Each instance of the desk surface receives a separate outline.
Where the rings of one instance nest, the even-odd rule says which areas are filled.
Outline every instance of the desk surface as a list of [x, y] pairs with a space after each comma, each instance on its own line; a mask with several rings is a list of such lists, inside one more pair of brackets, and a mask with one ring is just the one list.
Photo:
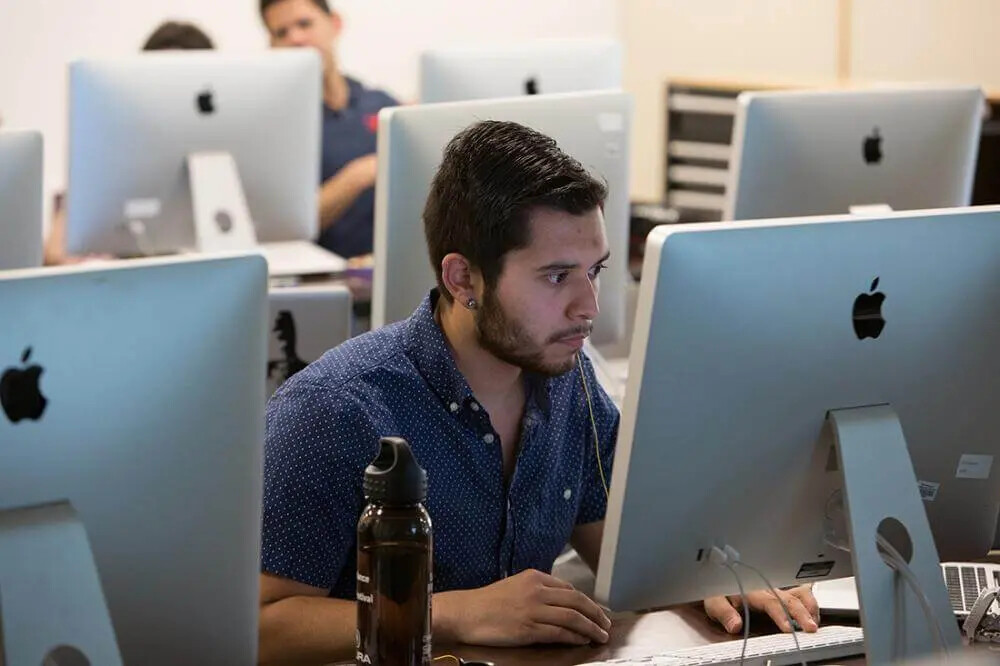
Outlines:
[[[624, 613], [611, 615], [613, 623], [608, 644], [595, 647], [488, 648], [468, 646], [435, 645], [435, 657], [450, 654], [464, 658], [493, 661], [498, 666], [569, 666], [597, 660], [626, 657], [636, 657], [670, 649], [678, 649], [733, 639], [705, 616], [700, 607], [689, 605], [674, 609], [643, 614]], [[838, 664], [864, 664], [863, 658], [837, 660]], [[452, 660], [442, 660], [435, 663], [441, 666], [454, 666]]]

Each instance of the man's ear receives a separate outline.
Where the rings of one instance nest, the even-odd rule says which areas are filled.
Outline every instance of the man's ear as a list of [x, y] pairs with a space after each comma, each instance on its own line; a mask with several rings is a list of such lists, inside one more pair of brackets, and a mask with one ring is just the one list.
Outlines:
[[340, 36], [343, 29], [343, 17], [336, 11], [331, 9], [329, 17], [334, 38], [336, 41]]
[[450, 253], [442, 259], [442, 281], [445, 287], [455, 301], [464, 307], [468, 307], [469, 302], [477, 302], [477, 288], [482, 281], [478, 270], [474, 268], [467, 258], [458, 253]]

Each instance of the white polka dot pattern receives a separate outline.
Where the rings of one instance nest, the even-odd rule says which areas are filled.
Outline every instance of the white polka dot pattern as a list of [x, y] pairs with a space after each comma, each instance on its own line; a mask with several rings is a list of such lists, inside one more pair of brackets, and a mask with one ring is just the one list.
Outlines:
[[[267, 404], [261, 570], [331, 591], [331, 596], [348, 599], [355, 597], [356, 525], [364, 504], [362, 489], [363, 470], [376, 455], [380, 436], [405, 437], [430, 478], [427, 506], [434, 526], [434, 579], [436, 591], [481, 587], [530, 567], [548, 572], [576, 525], [601, 520], [606, 508], [585, 397], [577, 370], [549, 380], [531, 376], [516, 468], [508, 488], [504, 481], [500, 444], [486, 410], [478, 403], [457, 367], [432, 311], [437, 293], [432, 291], [409, 320], [354, 338], [332, 350], [285, 383]], [[583, 361], [593, 401], [605, 474], [610, 474], [619, 414], [595, 377], [589, 359]]]

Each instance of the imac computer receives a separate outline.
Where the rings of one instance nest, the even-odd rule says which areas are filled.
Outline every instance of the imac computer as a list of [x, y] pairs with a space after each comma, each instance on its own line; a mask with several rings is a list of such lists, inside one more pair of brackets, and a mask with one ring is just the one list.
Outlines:
[[511, 46], [487, 46], [429, 50], [422, 53], [420, 60], [420, 102], [427, 103], [612, 89], [621, 89], [623, 82], [623, 51], [621, 43], [613, 40], [579, 39], [575, 40], [548, 40]]
[[36, 267], [42, 264], [43, 226], [42, 218], [43, 142], [41, 133], [34, 131], [0, 131], [0, 271]]
[[267, 301], [267, 267], [260, 255], [226, 256], [141, 259], [100, 268], [88, 266], [14, 271], [0, 275], [0, 440], [0, 660], [7, 664], [43, 664], [48, 650], [60, 646], [81, 651], [89, 661], [59, 661], [55, 663], [178, 665], [256, 663]]
[[305, 254], [318, 234], [317, 191], [320, 174], [321, 68], [318, 55], [310, 49], [288, 49], [247, 56], [232, 56], [211, 52], [155, 52], [112, 61], [84, 60], [70, 64], [70, 139], [67, 247], [71, 253], [107, 253], [119, 256], [148, 256], [194, 249], [205, 251], [250, 249], [260, 241], [264, 255], [279, 262], [289, 253], [280, 243], [299, 242], [293, 247]]
[[969, 205], [975, 171], [984, 101], [982, 90], [974, 87], [946, 88], [890, 88], [869, 90], [750, 92], [740, 94], [731, 142], [733, 150], [722, 220], [737, 220], [816, 215], [833, 215], [852, 212], [852, 207], [877, 206], [894, 210], [941, 208]]
[[[959, 639], [939, 562], [985, 558], [994, 539], [999, 502], [1000, 410], [1000, 207], [888, 213], [877, 217], [848, 216], [665, 226], [654, 229], [648, 239], [596, 588], [597, 597], [615, 610], [653, 608], [738, 592], [731, 571], [717, 564], [729, 548], [779, 586], [856, 575], [869, 662], [881, 664], [899, 634], [893, 630], [895, 579], [878, 554], [876, 534], [884, 536], [904, 557], [921, 584], [947, 644]], [[931, 650], [934, 633], [911, 591], [906, 595], [905, 640], [910, 656]], [[750, 573], [746, 583], [764, 586]]]
[[600, 274], [599, 315], [594, 324], [592, 339], [595, 344], [616, 343], [625, 331], [626, 283], [632, 279], [628, 271], [628, 158], [632, 103], [628, 94], [608, 91], [422, 105], [382, 110], [379, 119], [378, 150], [379, 156], [375, 204], [374, 261], [372, 292], [372, 327], [377, 327], [407, 318], [436, 283], [426, 246], [422, 214], [432, 181], [447, 143], [464, 128], [484, 119], [519, 122], [553, 138], [561, 148], [608, 185], [609, 192], [604, 209], [606, 232], [611, 254], [609, 268]]

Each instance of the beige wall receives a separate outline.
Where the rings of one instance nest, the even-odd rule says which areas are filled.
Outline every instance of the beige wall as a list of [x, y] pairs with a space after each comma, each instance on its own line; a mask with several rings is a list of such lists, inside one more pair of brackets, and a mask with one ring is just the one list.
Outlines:
[[[257, 12], [257, 0], [0, 0], [0, 116], [8, 127], [40, 129], [45, 137], [45, 191], [49, 193], [63, 188], [66, 182], [67, 104], [66, 63], [77, 58], [111, 58], [135, 53], [154, 26], [166, 18], [192, 20], [208, 31], [222, 51], [246, 53], [265, 49], [268, 42]], [[620, 0], [505, 0], [500, 12], [496, 0], [333, 0], [346, 22], [338, 53], [345, 69], [368, 83], [383, 86], [403, 99], [413, 99], [417, 86], [417, 55], [424, 48], [489, 42], [496, 43], [527, 41], [539, 38], [614, 37], [620, 34]]]
[[625, 86], [635, 97], [636, 118], [634, 126], [632, 170], [632, 197], [655, 200], [662, 196], [665, 116], [662, 83], [670, 76], [763, 80], [825, 79], [835, 77], [837, 72], [838, 0], [622, 0], [622, 35], [626, 48]]
[[621, 34], [626, 46], [626, 87], [636, 98], [636, 115], [632, 169], [632, 196], [644, 199], [659, 199], [662, 195], [665, 116], [662, 84], [670, 76], [763, 82], [833, 80], [838, 75], [841, 37], [839, 17], [847, 16], [844, 64], [854, 80], [908, 80], [966, 82], [981, 85], [1000, 95], [1000, 0], [621, 0]]
[[852, 76], [865, 79], [925, 80], [958, 81], [980, 84], [992, 89], [1000, 89], [1000, 0], [853, 0], [851, 64]]

